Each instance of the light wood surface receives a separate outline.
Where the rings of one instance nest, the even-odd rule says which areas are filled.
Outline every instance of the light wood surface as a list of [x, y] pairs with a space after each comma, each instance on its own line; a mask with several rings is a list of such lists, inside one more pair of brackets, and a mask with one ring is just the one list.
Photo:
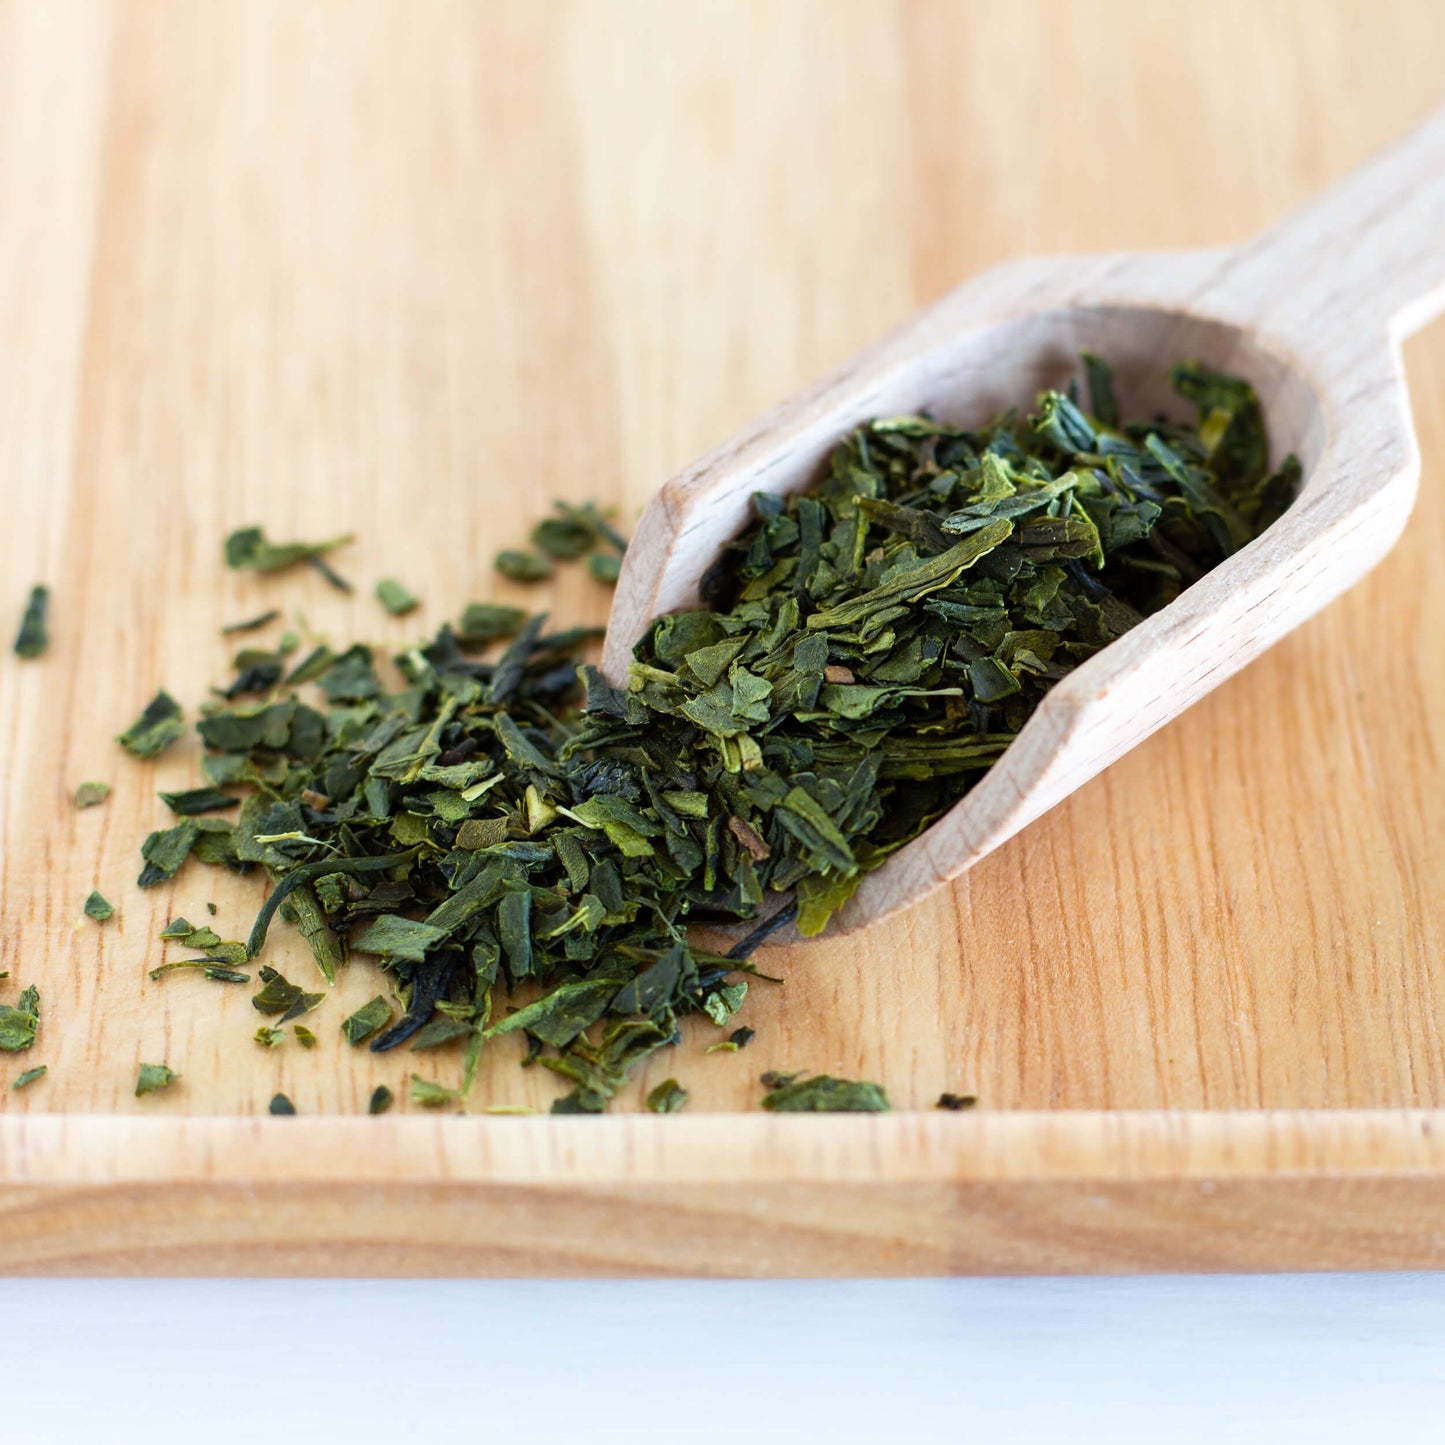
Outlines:
[[[42, 990], [41, 1083], [0, 1097], [4, 1268], [161, 1268], [264, 1270], [706, 1269], [669, 1207], [712, 1200], [818, 1220], [770, 1243], [762, 1224], [718, 1253], [732, 1272], [1141, 1267], [1430, 1262], [1444, 1172], [1429, 1135], [1445, 1102], [1445, 652], [1444, 339], [1436, 325], [1405, 350], [1424, 463], [1419, 502], [1399, 546], [1359, 587], [951, 885], [878, 929], [767, 955], [784, 986], [754, 988], [743, 1017], [759, 1034], [744, 1056], [704, 1055], [699, 1032], [640, 1081], [676, 1074], [694, 1093], [687, 1114], [656, 1121], [433, 1119], [250, 1119], [282, 1088], [306, 1115], [357, 1114], [376, 1082], [459, 1075], [457, 1057], [346, 1051], [334, 1026], [377, 988], [359, 962], [313, 1019], [323, 1046], [259, 1051], [249, 995], [183, 977], [148, 983], [166, 917], [217, 902], [224, 937], [245, 932], [261, 886], [190, 867], [170, 890], [136, 891], [138, 841], [167, 817], [153, 794], [196, 777], [192, 742], [141, 766], [110, 741], [161, 684], [191, 705], [227, 666], [218, 626], [278, 604], [332, 637], [399, 644], [488, 596], [601, 620], [608, 599], [579, 571], [532, 593], [495, 579], [488, 560], [561, 495], [615, 501], [627, 519], [686, 462], [984, 266], [1029, 253], [1232, 245], [1258, 232], [1431, 111], [1445, 70], [1445, 21], [1434, 3], [703, 5], [27, 4], [0, 4], [0, 550], [13, 618], [32, 580], [54, 586], [54, 645], [40, 663], [0, 658], [0, 1001], [32, 981]], [[879, 1080], [902, 1110], [927, 1110], [943, 1088], [980, 1095], [980, 1115], [775, 1122], [756, 1113], [758, 1071], [808, 1068]], [[355, 529], [349, 602], [312, 577], [260, 580], [220, 567], [224, 532], [258, 520], [279, 537]], [[445, 1195], [447, 1209], [500, 1223], [533, 1209], [555, 1246], [506, 1264], [477, 1241], [450, 1258], [410, 1207]], [[483, 1072], [474, 1102], [545, 1105], [555, 1087], [503, 1045]], [[390, 573], [423, 593], [422, 615], [393, 623], [369, 594]], [[184, 1076], [166, 1095], [133, 1099], [136, 1063], [166, 1060]], [[1236, 1157], [1248, 1159], [1238, 1211], [1200, 1204]], [[92, 776], [115, 785], [109, 803], [77, 814], [68, 794]], [[310, 955], [278, 930], [271, 957], [301, 979]], [[104, 928], [79, 916], [93, 886], [120, 907]], [[968, 1174], [984, 1148], [1013, 1171], [1003, 1183]], [[746, 1182], [726, 1190], [695, 1163], [707, 1151]], [[144, 1129], [145, 1179], [118, 1180]], [[529, 1193], [501, 1165], [530, 1149]], [[1093, 1208], [1087, 1241], [1049, 1241]], [[270, 1254], [251, 1243], [264, 1212], [276, 1220]], [[324, 1249], [313, 1222], [351, 1220]], [[1166, 1141], [1210, 1140], [1186, 1163]], [[307, 1161], [329, 1161], [332, 1205]], [[1129, 1208], [1086, 1203], [1134, 1190]]]

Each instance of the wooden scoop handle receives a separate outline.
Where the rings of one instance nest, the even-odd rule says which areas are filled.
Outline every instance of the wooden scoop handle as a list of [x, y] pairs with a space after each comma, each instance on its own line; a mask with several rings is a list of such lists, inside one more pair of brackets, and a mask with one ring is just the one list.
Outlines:
[[1227, 285], [1241, 315], [1251, 315], [1257, 325], [1326, 357], [1338, 345], [1346, 360], [1355, 353], [1350, 332], [1370, 328], [1369, 343], [1378, 344], [1378, 326], [1385, 326], [1396, 344], [1445, 309], [1445, 111], [1443, 107], [1406, 137], [1359, 167], [1238, 251]]

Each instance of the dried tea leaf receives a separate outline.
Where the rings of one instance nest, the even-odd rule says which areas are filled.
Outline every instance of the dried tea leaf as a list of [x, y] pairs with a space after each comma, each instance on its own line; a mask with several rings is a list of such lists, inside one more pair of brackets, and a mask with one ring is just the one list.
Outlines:
[[615, 585], [620, 575], [621, 559], [615, 555], [599, 552], [591, 555], [587, 560], [588, 569], [593, 578], [606, 585]]
[[223, 636], [232, 635], [260, 629], [277, 619], [281, 615], [278, 609], [271, 609], [247, 620], [223, 626], [221, 630]]
[[175, 815], [182, 816], [192, 816], [237, 806], [240, 799], [213, 787], [200, 787], [180, 792], [162, 792], [157, 795]]
[[150, 1064], [140, 1063], [134, 1094], [139, 1098], [169, 1087], [180, 1076], [165, 1064]]
[[348, 1043], [356, 1047], [377, 1032], [392, 1022], [392, 1011], [384, 996], [378, 995], [345, 1019], [341, 1026], [341, 1030]]
[[143, 759], [153, 758], [183, 735], [185, 731], [181, 706], [162, 689], [147, 706], [135, 723], [117, 737], [117, 741], [135, 757]]
[[368, 1104], [368, 1115], [379, 1115], [385, 1113], [391, 1106], [394, 1101], [394, 1094], [387, 1085], [381, 1084], [374, 1089]]
[[274, 969], [263, 968], [260, 975], [264, 986], [252, 999], [253, 1007], [264, 1016], [280, 1016], [281, 1023], [288, 1022], [316, 1008], [326, 997], [320, 993], [308, 993], [288, 981]]
[[680, 1111], [688, 1099], [688, 1091], [679, 1085], [677, 1079], [669, 1078], [656, 1086], [647, 1094], [646, 1101], [647, 1109], [655, 1113], [671, 1113]]
[[34, 1043], [39, 1025], [39, 990], [32, 984], [22, 992], [15, 1005], [0, 1005], [0, 1051], [17, 1052], [27, 1049]]
[[298, 1044], [304, 1049], [309, 1050], [317, 1046], [318, 1040], [315, 1034], [308, 1028], [298, 1023], [293, 1026], [293, 1032]]
[[410, 1096], [413, 1103], [428, 1108], [442, 1107], [460, 1101], [460, 1095], [457, 1090], [445, 1088], [414, 1073], [410, 1077]]
[[49, 600], [49, 589], [43, 585], [36, 585], [31, 590], [14, 647], [15, 653], [22, 658], [31, 659], [39, 657], [47, 648], [50, 640], [47, 628], [47, 615]]
[[530, 583], [545, 580], [553, 575], [553, 565], [544, 555], [520, 550], [503, 550], [497, 554], [494, 563], [496, 570], [513, 581]]
[[170, 829], [152, 832], [142, 846], [141, 852], [146, 865], [136, 881], [141, 888], [152, 887], [175, 876], [191, 853], [201, 835], [201, 830], [193, 819], [186, 819]]
[[86, 915], [98, 922], [105, 922], [115, 914], [115, 908], [97, 891], [92, 891], [83, 905], [83, 910]]
[[977, 1102], [976, 1095], [961, 1095], [944, 1091], [938, 1098], [936, 1107], [942, 1109], [953, 1111], [959, 1111], [972, 1108]]
[[291, 1099], [284, 1093], [279, 1092], [272, 1097], [268, 1107], [268, 1112], [274, 1116], [295, 1116], [297, 1111]]
[[276, 1047], [284, 1040], [285, 1032], [284, 1028], [263, 1025], [258, 1027], [253, 1036], [253, 1041], [260, 1046], [268, 1049]]
[[402, 616], [416, 609], [420, 604], [419, 599], [397, 580], [392, 578], [384, 578], [376, 584], [375, 595], [384, 608], [393, 616]]
[[111, 788], [109, 784], [101, 781], [85, 781], [77, 787], [74, 797], [74, 803], [77, 808], [84, 809], [101, 804], [110, 796]]
[[350, 534], [315, 543], [297, 542], [278, 544], [268, 542], [261, 527], [248, 527], [233, 532], [226, 539], [224, 549], [225, 564], [234, 569], [245, 569], [265, 573], [280, 571], [300, 563], [312, 562], [353, 540]]
[[11, 1086], [11, 1091], [19, 1091], [48, 1074], [48, 1066], [40, 1065], [24, 1071], [16, 1077]]
[[775, 1076], [772, 1085], [765, 1084], [768, 1089], [761, 1102], [763, 1108], [773, 1112], [888, 1112], [891, 1107], [882, 1088], [875, 1083], [846, 1081], [826, 1075], [816, 1075], [806, 1079], [793, 1076], [782, 1078]]
[[493, 604], [471, 603], [465, 609], [455, 629], [455, 637], [458, 645], [466, 649], [478, 649], [493, 641], [516, 635], [527, 619], [527, 614], [521, 609]]

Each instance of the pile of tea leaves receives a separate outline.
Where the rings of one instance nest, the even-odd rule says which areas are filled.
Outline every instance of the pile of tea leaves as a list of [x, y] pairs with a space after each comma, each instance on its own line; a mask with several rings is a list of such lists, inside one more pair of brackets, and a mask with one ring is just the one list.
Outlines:
[[[1196, 425], [1120, 422], [1107, 366], [1086, 357], [1092, 409], [1065, 393], [1044, 393], [1034, 410], [969, 430], [918, 416], [872, 421], [843, 438], [816, 484], [792, 497], [757, 496], [755, 522], [725, 549], [704, 583], [704, 607], [658, 619], [637, 646], [628, 679], [613, 687], [582, 659], [597, 630], [551, 627], [545, 617], [484, 605], [394, 659], [396, 679], [385, 679], [369, 646], [317, 650], [297, 665], [250, 648], [238, 658], [238, 678], [200, 719], [205, 789], [169, 797], [180, 821], [146, 840], [145, 886], [173, 877], [187, 857], [266, 873], [274, 885], [246, 947], [256, 958], [277, 912], [306, 938], [324, 979], [363, 953], [386, 974], [403, 1014], [369, 1037], [373, 1050], [464, 1043], [467, 1068], [459, 1090], [427, 1084], [418, 1097], [441, 1104], [463, 1097], [489, 1039], [524, 1034], [528, 1059], [572, 1084], [555, 1112], [599, 1112], [649, 1054], [679, 1042], [679, 1022], [693, 1014], [727, 1026], [748, 990], [751, 949], [780, 918], [816, 935], [867, 873], [945, 812], [997, 759], [1053, 684], [1258, 534], [1292, 499], [1300, 471], [1293, 457], [1271, 472], [1262, 413], [1248, 384], [1194, 364], [1175, 369], [1174, 386], [1199, 409]], [[772, 914], [754, 937], [725, 957], [688, 941], [688, 923], [751, 921]], [[214, 817], [241, 798], [234, 823]]]

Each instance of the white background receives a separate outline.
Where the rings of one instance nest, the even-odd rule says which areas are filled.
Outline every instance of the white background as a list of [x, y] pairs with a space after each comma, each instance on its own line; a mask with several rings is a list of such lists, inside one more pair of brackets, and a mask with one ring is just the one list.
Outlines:
[[0, 1441], [5, 1445], [81, 1445], [382, 1442], [676, 1442], [680, 1445], [907, 1441], [911, 1445], [1246, 1442], [1365, 1442], [1398, 1445], [1445, 1441], [1445, 1275], [1342, 1275], [1143, 1279], [812, 1282], [0, 1281]]

